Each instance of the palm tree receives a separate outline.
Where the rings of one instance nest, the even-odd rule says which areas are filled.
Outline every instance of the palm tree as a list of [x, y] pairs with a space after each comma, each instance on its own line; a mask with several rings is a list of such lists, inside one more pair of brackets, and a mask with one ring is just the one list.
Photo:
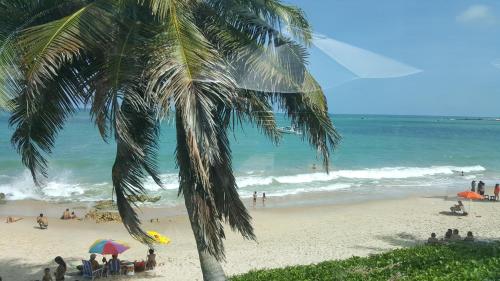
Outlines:
[[306, 69], [307, 47], [311, 39], [310, 27], [301, 10], [274, 0], [0, 0], [0, 96], [9, 99], [8, 105], [11, 109], [10, 125], [15, 129], [11, 140], [37, 185], [43, 185], [47, 172], [47, 157], [51, 152], [57, 135], [68, 118], [84, 105], [89, 107], [91, 117], [105, 141], [115, 140], [116, 158], [112, 170], [112, 180], [118, 208], [125, 227], [133, 237], [145, 243], [151, 242], [142, 229], [130, 196], [145, 194], [143, 182], [149, 176], [161, 185], [156, 162], [161, 119], [171, 116], [175, 119], [177, 144], [175, 156], [179, 170], [179, 195], [183, 195], [197, 246], [204, 280], [226, 280], [220, 262], [224, 260], [224, 223], [240, 233], [244, 238], [255, 239], [250, 216], [239, 197], [231, 163], [231, 152], [228, 135], [245, 121], [253, 123], [276, 144], [280, 138], [273, 111], [276, 107], [287, 114], [293, 124], [304, 132], [303, 137], [322, 155], [324, 166], [328, 172], [329, 156], [339, 138], [330, 119], [322, 90]]

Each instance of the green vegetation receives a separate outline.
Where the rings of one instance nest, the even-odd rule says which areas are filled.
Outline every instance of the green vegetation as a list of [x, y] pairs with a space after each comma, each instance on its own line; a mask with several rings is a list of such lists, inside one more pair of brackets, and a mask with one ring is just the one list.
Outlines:
[[420, 246], [413, 248], [395, 250], [382, 254], [363, 258], [355, 257], [346, 260], [328, 261], [313, 265], [297, 266], [275, 269], [254, 271], [238, 276], [231, 277], [231, 281], [306, 280], [316, 281], [323, 280], [327, 281], [340, 280], [344, 281], [351, 280], [390, 280], [394, 281], [399, 280], [425, 281], [432, 280], [440, 281], [451, 280], [482, 280], [500, 280], [500, 242], [493, 243], [460, 243], [447, 245], [427, 246]]

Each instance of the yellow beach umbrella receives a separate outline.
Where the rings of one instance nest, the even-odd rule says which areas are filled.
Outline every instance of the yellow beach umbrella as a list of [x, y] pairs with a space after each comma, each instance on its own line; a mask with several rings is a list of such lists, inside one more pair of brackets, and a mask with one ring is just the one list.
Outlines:
[[154, 239], [154, 241], [160, 244], [169, 244], [171, 241], [168, 237], [159, 233], [155, 231], [147, 231], [147, 234]]

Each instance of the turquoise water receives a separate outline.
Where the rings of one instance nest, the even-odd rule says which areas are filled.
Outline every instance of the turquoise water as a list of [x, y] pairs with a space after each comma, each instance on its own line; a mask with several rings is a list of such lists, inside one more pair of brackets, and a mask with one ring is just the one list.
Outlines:
[[[274, 146], [252, 126], [247, 124], [243, 129], [236, 132], [232, 142], [235, 172], [242, 197], [250, 197], [253, 191], [266, 192], [267, 197], [330, 191], [341, 191], [354, 194], [376, 192], [385, 193], [409, 189], [420, 191], [456, 188], [467, 185], [474, 178], [484, 179], [488, 186], [500, 180], [500, 122], [492, 118], [477, 120], [462, 120], [465, 118], [339, 115], [332, 115], [335, 125], [343, 137], [342, 143], [332, 158], [333, 171], [328, 175], [320, 171], [321, 163], [314, 151], [296, 135], [285, 135], [280, 146]], [[104, 143], [93, 124], [89, 122], [88, 113], [82, 111], [70, 121], [59, 136], [54, 153], [50, 160], [50, 176], [46, 186], [41, 189], [35, 188], [28, 172], [22, 167], [19, 157], [10, 144], [11, 129], [7, 125], [7, 115], [0, 115], [0, 192], [6, 193], [10, 200], [35, 199], [58, 201], [90, 201], [111, 198], [110, 173], [115, 151], [114, 145]], [[175, 140], [175, 129], [166, 121], [162, 126], [160, 165], [165, 185], [161, 188], [156, 186], [150, 181], [145, 185], [152, 194], [162, 195], [161, 204], [177, 204], [177, 173], [174, 160]], [[279, 115], [280, 125], [286, 126], [291, 123]], [[311, 168], [315, 164], [318, 169]]]

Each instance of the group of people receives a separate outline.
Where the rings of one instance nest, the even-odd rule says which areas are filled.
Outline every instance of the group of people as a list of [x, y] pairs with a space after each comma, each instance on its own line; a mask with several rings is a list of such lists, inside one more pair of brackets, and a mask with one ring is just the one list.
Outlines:
[[58, 266], [54, 272], [54, 278], [52, 278], [52, 275], [49, 267], [44, 269], [44, 274], [42, 278], [42, 281], [61, 281], [65, 280], [65, 274], [67, 270], [67, 265], [63, 258], [59, 256], [57, 256], [54, 260], [58, 265]]
[[[118, 255], [112, 255], [112, 257], [109, 261], [103, 256], [101, 265], [96, 259], [97, 258], [96, 254], [91, 254], [88, 261], [90, 265], [92, 271], [103, 269], [104, 274], [116, 275], [122, 273], [121, 262], [118, 258]], [[54, 277], [53, 279], [50, 268], [45, 268], [43, 278], [42, 276], [42, 281], [61, 281], [65, 280], [65, 276], [67, 269], [67, 265], [61, 256], [57, 256], [54, 261], [58, 264], [58, 266], [53, 273]], [[145, 270], [153, 270], [156, 266], [156, 255], [153, 249], [149, 249], [146, 262], [144, 262], [145, 266]], [[83, 266], [77, 266], [77, 269], [79, 269], [81, 274], [83, 274]]]
[[77, 217], [74, 211], [71, 212], [71, 214], [69, 209], [66, 209], [63, 213], [63, 215], [61, 217], [62, 220], [65, 220], [76, 219]]
[[[42, 213], [40, 213], [38, 217], [36, 219], [37, 224], [39, 225], [40, 229], [47, 229], [48, 227], [48, 218]], [[61, 217], [62, 221], [63, 220], [77, 219], [77, 216], [76, 216], [74, 211], [70, 213], [70, 209], [66, 209]], [[16, 218], [8, 217], [7, 220], [8, 223], [18, 221], [14, 219]]]
[[[258, 198], [257, 191], [254, 191], [253, 196], [253, 205], [255, 208], [257, 201], [257, 196]], [[265, 205], [265, 203], [267, 199], [266, 197], [266, 193], [264, 192], [263, 191], [262, 198], [262, 203], [264, 207]]]
[[[482, 181], [480, 180], [477, 184], [475, 180], [474, 179], [471, 183], [471, 190], [472, 192], [476, 192], [481, 195], [484, 196], [485, 194], [485, 183]], [[495, 198], [498, 202], [499, 198], [500, 190], [500, 184], [497, 183], [494, 188], [493, 191]], [[477, 190], [476, 188], [477, 186]]]
[[474, 237], [472, 232], [468, 230], [466, 237], [462, 239], [458, 229], [448, 229], [444, 236], [444, 238], [440, 239], [436, 238], [436, 233], [431, 233], [431, 236], [428, 238], [427, 243], [430, 244], [438, 244], [447, 242], [452, 241], [465, 241], [472, 242], [474, 241]]

